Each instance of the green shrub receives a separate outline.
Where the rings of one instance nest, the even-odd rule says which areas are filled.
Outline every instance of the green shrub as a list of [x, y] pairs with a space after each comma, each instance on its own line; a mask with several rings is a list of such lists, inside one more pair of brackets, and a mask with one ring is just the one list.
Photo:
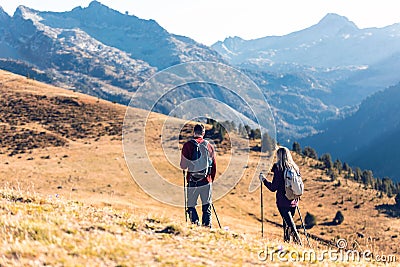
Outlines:
[[341, 211], [337, 211], [337, 212], [333, 220], [333, 223], [337, 225], [341, 225], [339, 224], [343, 223], [344, 219], [344, 216]]
[[316, 217], [315, 216], [308, 212], [307, 211], [305, 218], [305, 222], [304, 220], [306, 228], [310, 229], [311, 228], [317, 224], [316, 219]]

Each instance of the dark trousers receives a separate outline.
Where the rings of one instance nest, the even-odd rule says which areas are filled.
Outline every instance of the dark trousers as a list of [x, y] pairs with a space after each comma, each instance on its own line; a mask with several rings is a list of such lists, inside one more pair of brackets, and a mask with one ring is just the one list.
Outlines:
[[212, 184], [207, 181], [202, 181], [196, 182], [190, 181], [187, 185], [187, 201], [188, 207], [187, 211], [190, 219], [192, 223], [199, 224], [199, 219], [198, 214], [195, 207], [197, 204], [197, 200], [199, 195], [202, 203], [202, 225], [204, 226], [211, 227], [211, 221], [212, 213], [211, 209], [212, 199]]
[[296, 243], [301, 244], [300, 237], [293, 219], [296, 209], [296, 207], [278, 207], [278, 209], [283, 220], [284, 241], [285, 242], [290, 242], [290, 237], [293, 236], [293, 241]]

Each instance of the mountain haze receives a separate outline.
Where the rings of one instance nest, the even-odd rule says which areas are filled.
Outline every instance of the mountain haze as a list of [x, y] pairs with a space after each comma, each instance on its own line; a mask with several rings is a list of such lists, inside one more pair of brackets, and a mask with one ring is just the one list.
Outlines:
[[371, 169], [378, 177], [389, 176], [396, 181], [400, 181], [400, 166], [396, 163], [400, 161], [400, 147], [399, 143], [400, 131], [400, 84], [397, 84], [373, 95], [364, 100], [357, 111], [352, 115], [342, 120], [330, 123], [327, 129], [322, 133], [305, 139], [301, 142], [305, 145], [310, 145], [317, 149], [319, 153], [331, 153], [334, 158], [338, 157], [343, 161], [349, 162], [352, 166], [358, 166], [364, 169]]
[[318, 68], [359, 67], [376, 63], [382, 59], [390, 56], [399, 51], [400, 37], [400, 24], [396, 24], [382, 28], [374, 28], [360, 29], [352, 22], [345, 17], [334, 14], [329, 14], [316, 24], [306, 29], [283, 36], [270, 36], [253, 40], [246, 41], [238, 37], [228, 38], [211, 46], [227, 58], [232, 63], [236, 65], [242, 64], [246, 62], [258, 63], [262, 66], [273, 68], [275, 64], [288, 64], [310, 66]]
[[[395, 84], [400, 81], [396, 71], [399, 67], [400, 37], [400, 24], [395, 24], [382, 28], [372, 28], [360, 29], [352, 22], [345, 17], [334, 14], [328, 14], [320, 21], [309, 28], [282, 36], [270, 36], [253, 40], [244, 40], [239, 37], [228, 38], [223, 41], [215, 43], [212, 47], [222, 55], [232, 64], [246, 68], [283, 73], [294, 73], [303, 72], [320, 79], [326, 79], [330, 80], [329, 92], [318, 97], [327, 104], [332, 104], [339, 107], [347, 105], [358, 105], [362, 99], [375, 92], [384, 88]], [[383, 73], [379, 70], [386, 62], [390, 63], [392, 68]]]

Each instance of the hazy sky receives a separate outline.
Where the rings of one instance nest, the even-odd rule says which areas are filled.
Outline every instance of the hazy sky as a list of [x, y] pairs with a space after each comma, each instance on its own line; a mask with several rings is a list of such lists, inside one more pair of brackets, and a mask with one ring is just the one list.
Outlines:
[[[326, 13], [335, 13], [345, 16], [355, 23], [359, 28], [374, 27], [381, 27], [400, 22], [400, 1], [396, 0], [249, 0], [243, 1], [225, 0], [99, 0], [104, 4], [123, 13], [128, 12], [141, 18], [155, 20], [169, 32], [187, 36], [205, 44], [210, 45], [218, 40], [222, 40], [229, 36], [239, 36], [245, 39], [253, 39], [273, 35], [282, 35], [305, 28], [317, 23]], [[64, 1], [48, 0], [0, 0], [0, 4], [6, 12], [12, 15], [18, 5], [24, 5], [42, 11], [67, 11], [77, 6], [87, 7], [91, 0], [68, 0]]]

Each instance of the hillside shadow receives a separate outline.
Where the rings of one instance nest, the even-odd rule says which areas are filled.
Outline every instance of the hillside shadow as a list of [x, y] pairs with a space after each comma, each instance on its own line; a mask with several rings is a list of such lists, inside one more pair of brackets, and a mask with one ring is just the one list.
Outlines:
[[320, 223], [317, 225], [326, 226], [337, 226], [338, 224], [333, 221], [331, 221], [327, 222]]
[[[316, 235], [309, 232], [307, 232], [307, 236], [312, 239], [318, 242], [323, 245], [334, 247], [335, 245], [332, 241], [322, 238], [321, 237]], [[264, 222], [271, 224], [269, 225], [274, 225], [275, 227], [282, 228], [283, 226], [283, 225], [274, 221], [266, 219], [264, 219]], [[296, 227], [301, 235], [304, 235], [302, 225], [296, 225]], [[248, 213], [248, 215], [252, 217], [258, 221], [261, 222], [261, 219], [256, 215], [252, 213]], [[310, 229], [308, 228], [307, 228], [305, 229]]]
[[383, 205], [379, 205], [375, 206], [375, 209], [385, 214], [390, 217], [395, 218], [400, 218], [400, 209], [394, 204], [381, 204]]

